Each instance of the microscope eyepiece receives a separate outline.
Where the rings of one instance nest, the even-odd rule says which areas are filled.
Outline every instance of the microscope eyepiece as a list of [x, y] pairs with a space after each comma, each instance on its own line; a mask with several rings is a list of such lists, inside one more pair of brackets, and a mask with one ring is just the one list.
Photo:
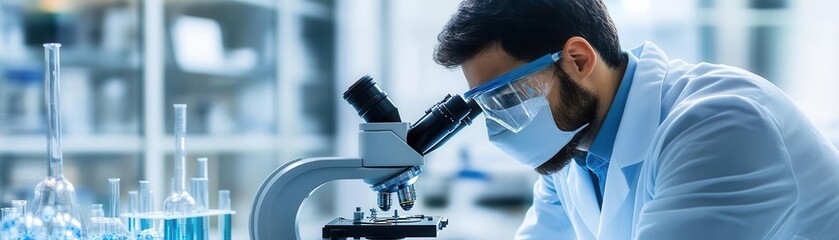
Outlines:
[[388, 96], [376, 83], [371, 76], [364, 76], [353, 84], [343, 93], [343, 97], [357, 112], [359, 116], [369, 123], [378, 122], [402, 122], [397, 108]]
[[464, 127], [471, 124], [474, 117], [481, 113], [480, 107], [475, 108], [473, 102], [464, 100], [461, 96], [457, 95], [453, 96], [447, 95], [443, 100], [434, 105], [426, 111], [426, 114], [414, 123], [408, 133], [407, 139], [410, 146], [419, 153], [424, 155], [436, 149], [435, 147], [444, 143], [457, 132]]

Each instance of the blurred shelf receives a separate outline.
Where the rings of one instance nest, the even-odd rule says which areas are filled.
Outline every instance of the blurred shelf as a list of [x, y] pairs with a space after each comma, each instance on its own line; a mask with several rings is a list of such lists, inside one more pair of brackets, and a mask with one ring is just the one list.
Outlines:
[[[88, 136], [70, 136], [62, 137], [62, 149], [64, 153], [116, 153], [139, 152], [143, 150], [142, 145], [142, 139], [137, 136], [109, 135], [92, 135]], [[45, 154], [47, 149], [46, 144], [46, 135], [4, 135], [0, 140], [0, 153]]]
[[[292, 4], [293, 12], [297, 14], [297, 15], [322, 19], [331, 19], [330, 8], [325, 1], [296, 1]], [[280, 1], [260, 0], [236, 0], [231, 2], [244, 4], [274, 10], [274, 9], [283, 8], [284, 5], [277, 3]], [[230, 3], [227, 1], [177, 1], [173, 3], [176, 4], [185, 3], [190, 4], [225, 4]]]
[[245, 70], [241, 70], [221, 67], [217, 68], [191, 69], [186, 69], [182, 68], [176, 64], [171, 64], [166, 67], [172, 69], [177, 69], [177, 71], [170, 70], [170, 71], [184, 74], [189, 76], [183, 78], [189, 80], [196, 80], [205, 81], [213, 79], [230, 80], [250, 79], [259, 78], [273, 77], [276, 75], [270, 66], [259, 66]]
[[[236, 153], [249, 152], [298, 151], [307, 151], [325, 149], [330, 143], [329, 138], [314, 136], [288, 137], [279, 137], [267, 135], [232, 135], [228, 136], [191, 136], [187, 138], [187, 151], [204, 152], [232, 152]], [[62, 148], [65, 153], [127, 153], [144, 151], [143, 138], [139, 136], [128, 136], [106, 135], [102, 136], [93, 135], [89, 136], [70, 136], [62, 138]], [[8, 153], [21, 154], [41, 154], [46, 152], [46, 137], [37, 135], [4, 135], [0, 140], [0, 154]], [[165, 152], [174, 152], [173, 136], [168, 136], [158, 142]]]
[[743, 18], [738, 24], [744, 26], [791, 26], [793, 22], [789, 21], [792, 10], [788, 9], [755, 9], [744, 8], [740, 9], [733, 9], [723, 11], [719, 9], [698, 9], [697, 13], [699, 24], [706, 25], [721, 26], [732, 25], [732, 20], [721, 16], [726, 16], [729, 14], [735, 13]]
[[[214, 77], [239, 78], [257, 77], [267, 75], [265, 74], [260, 75], [256, 73], [257, 71], [240, 70], [236, 70], [224, 68], [209, 68], [205, 69], [181, 69], [184, 73], [200, 75], [208, 75]], [[188, 79], [195, 79], [206, 80], [201, 78], [185, 78]], [[270, 74], [266, 76], [271, 76]]]
[[[187, 136], [187, 151], [194, 152], [263, 152], [286, 151], [302, 151], [317, 150], [325, 148], [330, 143], [329, 138], [325, 137], [312, 136], [290, 137], [279, 137], [268, 135], [231, 135], [227, 136]], [[168, 136], [160, 141], [164, 146], [163, 150], [170, 152], [174, 152], [174, 137]]]
[[303, 1], [299, 3], [296, 9], [297, 14], [302, 15], [300, 16], [310, 17], [318, 19], [330, 19], [331, 17], [330, 12], [330, 8], [323, 3], [319, 2]]
[[274, 9], [275, 7], [275, 1], [265, 0], [237, 0], [234, 2], [240, 2], [242, 3], [249, 4], [261, 7], [268, 9]]
[[232, 1], [212, 0], [171, 0], [166, 2], [166, 4], [171, 5], [179, 5], [208, 4], [226, 4], [231, 2], [244, 4], [256, 6], [268, 9], [275, 9], [275, 1], [267, 0], [236, 0]]
[[[97, 49], [81, 49], [70, 47], [65, 48], [67, 49], [62, 49], [61, 56], [61, 63], [63, 67], [80, 67], [99, 70], [100, 71], [125, 71], [130, 70], [137, 71], [141, 70], [141, 60], [139, 54], [135, 53], [112, 51]], [[30, 66], [43, 68], [43, 49], [36, 47], [27, 47], [25, 54], [17, 56], [8, 56], [0, 55], [0, 64], [4, 65], [21, 66]]]
[[12, 57], [8, 56], [0, 55], [0, 66], [18, 66], [22, 65], [24, 66], [31, 65], [35, 65], [39, 62], [35, 62], [30, 59], [23, 57], [18, 56]]
[[78, 49], [68, 48], [67, 50], [62, 52], [62, 65], [77, 67], [87, 67], [100, 70], [115, 70], [119, 71], [130, 70], [139, 71], [141, 68], [141, 61], [139, 53], [121, 52], [93, 49]]

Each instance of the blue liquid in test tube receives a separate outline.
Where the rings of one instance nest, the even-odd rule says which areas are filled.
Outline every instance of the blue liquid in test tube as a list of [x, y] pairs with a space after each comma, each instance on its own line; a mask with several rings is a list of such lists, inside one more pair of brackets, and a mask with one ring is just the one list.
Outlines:
[[[152, 198], [150, 193], [151, 191], [149, 186], [151, 182], [143, 180], [139, 182], [139, 186], [140, 190], [139, 195], [139, 213], [145, 216], [150, 214], [153, 210], [152, 205], [153, 198]], [[139, 231], [146, 230], [152, 228], [152, 223], [150, 219], [146, 218], [140, 218], [140, 224]]]
[[[137, 191], [129, 191], [128, 194], [129, 195], [128, 202], [129, 207], [128, 209], [128, 213], [132, 214], [136, 214], [138, 213], [139, 201], [139, 196]], [[137, 233], [136, 218], [132, 217], [130, 217], [126, 219], [127, 223], [128, 231], [133, 234]]]
[[[198, 177], [191, 178], [191, 189], [196, 201], [196, 207], [198, 208], [198, 212], [204, 212], [210, 210], [209, 203], [208, 167], [207, 158], [198, 158], [197, 160], [199, 169], [198, 170]], [[195, 217], [190, 219], [193, 221], [195, 238], [197, 240], [209, 240], [209, 216], [203, 216], [201, 217]]]
[[[219, 239], [224, 240], [231, 240], [231, 214], [223, 214], [218, 216], [219, 232]], [[219, 210], [231, 210], [230, 190], [219, 190], [219, 199], [218, 197]]]

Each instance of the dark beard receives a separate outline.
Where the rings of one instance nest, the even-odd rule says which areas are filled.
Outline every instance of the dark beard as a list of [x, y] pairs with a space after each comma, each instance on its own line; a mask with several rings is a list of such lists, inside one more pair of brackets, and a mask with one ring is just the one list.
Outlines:
[[560, 129], [565, 129], [562, 131], [572, 131], [587, 123], [591, 124], [576, 134], [568, 144], [561, 149], [550, 159], [536, 168], [535, 171], [543, 175], [549, 175], [557, 172], [569, 164], [572, 159], [576, 157], [584, 157], [585, 152], [577, 150], [584, 141], [593, 138], [590, 133], [595, 133], [597, 129], [592, 129], [596, 120], [596, 112], [599, 102], [595, 95], [583, 88], [568, 77], [568, 75], [557, 67], [555, 75], [559, 78], [557, 86], [559, 93], [559, 106], [551, 108], [555, 122]]

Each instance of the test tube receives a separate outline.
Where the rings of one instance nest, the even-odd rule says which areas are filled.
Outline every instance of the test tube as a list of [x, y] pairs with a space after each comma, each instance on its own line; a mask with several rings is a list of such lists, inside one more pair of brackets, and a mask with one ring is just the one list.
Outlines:
[[27, 207], [27, 201], [25, 200], [12, 200], [11, 203], [13, 208], [17, 209], [17, 214], [19, 214], [21, 216], [25, 216], [27, 212], [26, 213]]
[[24, 232], [20, 231], [22, 223], [19, 223], [24, 220], [18, 220], [20, 216], [17, 208], [13, 207], [6, 207], [4, 208], [0, 208], [0, 213], [2, 213], [0, 220], [0, 239], [6, 240], [7, 239], [24, 239]]
[[[128, 213], [135, 215], [138, 213], [139, 201], [138, 191], [129, 191], [128, 194]], [[127, 218], [127, 226], [130, 233], [132, 233], [136, 232], [136, 218], [132, 217], [128, 217], [130, 218]]]
[[101, 204], [91, 204], [91, 213], [90, 217], [93, 218], [100, 218], [105, 216], [104, 214], [103, 205]]
[[120, 178], [108, 178], [109, 186], [109, 193], [110, 203], [109, 201], [110, 207], [108, 217], [113, 218], [120, 218], [120, 206], [119, 202], [120, 198]]
[[207, 158], [198, 158], [198, 163], [199, 169], [197, 178], [192, 178], [192, 190], [195, 195], [196, 200], [196, 204], [201, 206], [204, 210], [210, 210], [209, 201], [209, 196], [208, 175]]
[[[156, 195], [155, 191], [151, 190], [149, 190], [149, 198], [147, 202], [148, 206], [148, 211], [147, 215], [151, 216], [151, 215], [155, 214], [156, 208], [155, 209], [154, 199], [156, 199]], [[155, 228], [155, 224], [154, 220], [148, 219], [149, 228]]]
[[[27, 201], [25, 200], [13, 200], [11, 201], [12, 205], [12, 210], [8, 210], [4, 211], [3, 214], [3, 218], [8, 218], [10, 221], [14, 216], [14, 218], [21, 217], [26, 217]], [[23, 237], [22, 232], [20, 232], [20, 237]], [[0, 240], [4, 237], [0, 236]], [[1, 227], [5, 228], [5, 226], [0, 226]], [[8, 214], [6, 211], [9, 211]]]
[[149, 190], [149, 195], [148, 206], [149, 210], [148, 208], [149, 213], [154, 213], [155, 211], [155, 207], [154, 202], [155, 196], [156, 196], [154, 191], [153, 190]]
[[87, 235], [93, 239], [103, 238], [102, 237], [105, 233], [107, 231], [105, 217], [105, 213], [103, 209], [103, 204], [91, 204], [91, 209], [89, 219], [87, 226]]
[[139, 213], [145, 217], [140, 217], [140, 226], [139, 230], [145, 230], [151, 228], [151, 222], [147, 215], [152, 211], [152, 202], [153, 200], [150, 188], [149, 189], [150, 182], [142, 179], [139, 183]]
[[17, 217], [18, 211], [18, 209], [11, 207], [3, 207], [5, 208], [0, 208], [0, 212], [2, 213], [0, 220], [5, 221], [10, 220], [13, 218]]
[[196, 205], [199, 211], [205, 211], [209, 209], [209, 203], [207, 195], [208, 193], [208, 180], [205, 178], [191, 178], [191, 183], [192, 191], [196, 193]]
[[[218, 218], [219, 230], [219, 239], [224, 240], [231, 240], [231, 214], [227, 213], [223, 214], [220, 214]], [[230, 210], [231, 206], [230, 191], [228, 190], [219, 190], [218, 195], [218, 202], [219, 210]]]
[[173, 106], [175, 110], [175, 128], [174, 132], [176, 141], [175, 146], [175, 167], [174, 171], [175, 177], [175, 187], [173, 192], [180, 193], [186, 191], [186, 180], [185, 176], [186, 154], [186, 111], [187, 105], [183, 104], [174, 104]]
[[197, 159], [199, 168], [198, 175], [199, 178], [209, 178], [208, 175], [208, 158], [204, 157]]
[[[208, 182], [206, 178], [191, 178], [192, 193], [196, 193], [196, 206], [199, 212], [209, 210], [209, 202], [206, 196], [208, 193]], [[205, 216], [195, 217], [189, 220], [193, 221], [194, 239], [203, 240], [209, 239], [209, 217]]]
[[[209, 197], [208, 174], [208, 158], [204, 157], [197, 159], [199, 169], [198, 174], [198, 178], [192, 178], [193, 188], [192, 190], [196, 198], [196, 202], [204, 211], [208, 211], [211, 207], [209, 205]], [[210, 230], [209, 217], [200, 217], [200, 222], [196, 222], [195, 225], [197, 230], [196, 235], [197, 239], [209, 239], [209, 228]]]
[[0, 226], [0, 239], [6, 240], [7, 239], [20, 239], [24, 237], [22, 232], [19, 231], [20, 227], [20, 224], [18, 220], [16, 220], [19, 216], [18, 209], [13, 207], [5, 207], [0, 209], [1, 214], [2, 213], [0, 220], [1, 225]]

